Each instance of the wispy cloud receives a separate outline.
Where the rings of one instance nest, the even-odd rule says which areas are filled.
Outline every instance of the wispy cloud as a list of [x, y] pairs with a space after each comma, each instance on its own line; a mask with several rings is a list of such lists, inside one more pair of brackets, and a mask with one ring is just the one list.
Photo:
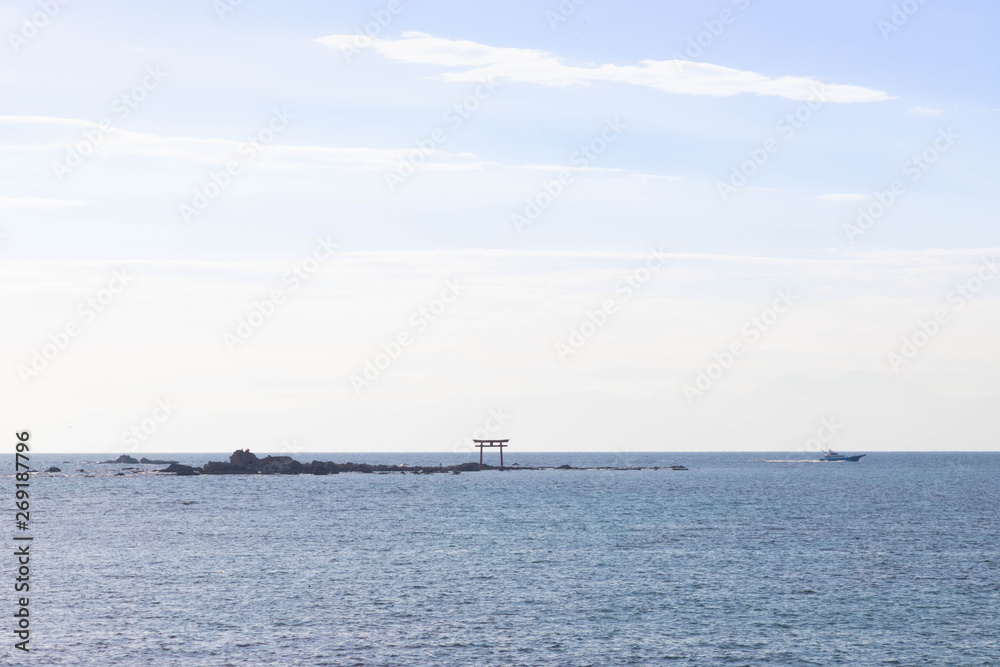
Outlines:
[[[930, 286], [939, 283], [941, 274], [963, 272], [980, 264], [984, 258], [1000, 256], [1000, 247], [977, 248], [932, 248], [912, 250], [890, 249], [836, 253], [826, 257], [800, 258], [760, 255], [661, 251], [681, 277], [693, 266], [702, 272], [688, 275], [690, 279], [716, 280], [722, 277], [737, 278], [748, 276], [802, 280], [861, 282], [886, 279], [899, 280], [922, 275]], [[623, 266], [640, 262], [648, 256], [648, 250], [506, 249], [459, 248], [427, 250], [344, 250], [338, 256], [348, 273], [358, 271], [385, 272], [388, 266], [407, 279], [426, 275], [426, 266], [449, 267], [452, 273], [472, 273], [480, 268], [483, 272], [523, 276], [537, 271], [546, 272], [557, 266], [592, 273], [596, 278], [613, 277]], [[200, 276], [205, 272], [231, 276], [234, 272], [271, 276], [287, 266], [284, 260], [231, 261], [227, 260], [125, 260], [115, 264], [137, 267], [144, 274], [159, 271], [177, 271]], [[74, 267], [89, 270], [108, 266], [106, 260], [18, 260], [5, 263], [13, 276], [30, 268]], [[6, 277], [0, 265], [0, 282]], [[392, 277], [383, 276], [388, 285]]]
[[944, 110], [918, 105], [909, 109], [907, 113], [917, 116], [934, 117], [938, 117], [944, 114]]
[[18, 198], [0, 197], [0, 209], [60, 209], [78, 206], [83, 204], [84, 202], [77, 200], [49, 199], [41, 198]]
[[[233, 159], [247, 143], [226, 139], [166, 136], [120, 129], [116, 128], [108, 134], [107, 139], [95, 148], [95, 153], [181, 159], [211, 164], [217, 164]], [[338, 147], [307, 145], [270, 144], [262, 149], [257, 162], [262, 166], [273, 168], [329, 167], [353, 170], [387, 170], [417, 149], [409, 148]], [[86, 120], [40, 116], [0, 116], [0, 124], [23, 124], [58, 127], [99, 128], [99, 124]], [[434, 150], [438, 164], [429, 164], [427, 168], [446, 170], [479, 169], [481, 165], [469, 162], [468, 155], [452, 155]], [[44, 143], [30, 144], [11, 144], [0, 146], [0, 151], [7, 152], [21, 151], [46, 152], [69, 148], [70, 143], [62, 144], [49, 140]]]
[[830, 201], [859, 201], [864, 199], [868, 196], [863, 194], [843, 193], [831, 193], [822, 195], [818, 198], [821, 200]]
[[68, 127], [78, 127], [82, 128], [97, 127], [97, 123], [80, 119], [62, 118], [36, 115], [28, 116], [0, 115], [0, 124], [34, 124], [57, 125]]
[[[543, 50], [490, 46], [470, 41], [439, 38], [416, 32], [405, 32], [400, 40], [372, 38], [369, 46], [388, 58], [405, 63], [437, 65], [462, 70], [443, 73], [441, 78], [450, 81], [504, 80], [554, 86], [610, 82], [644, 87], [677, 94], [716, 96], [732, 96], [744, 93], [804, 100], [815, 98], [818, 92], [828, 101], [846, 103], [879, 101], [892, 99], [886, 92], [860, 86], [823, 83], [812, 77], [787, 76], [771, 77], [763, 74], [710, 64], [676, 60], [644, 60], [635, 65], [604, 64], [580, 66], [567, 64], [556, 55]], [[342, 50], [356, 48], [356, 35], [333, 34], [314, 40], [332, 49]]]
[[[384, 171], [392, 169], [418, 149], [413, 147], [387, 149], [364, 147], [338, 147], [307, 145], [270, 144], [262, 149], [254, 162], [263, 168], [276, 169], [336, 169], [360, 171]], [[246, 142], [223, 139], [169, 136], [137, 132], [114, 128], [94, 150], [95, 154], [185, 160], [213, 165], [221, 164], [238, 156]], [[623, 175], [629, 172], [620, 168], [583, 167], [570, 165], [519, 163], [511, 164], [481, 159], [474, 153], [419, 149], [432, 157], [423, 168], [428, 170], [445, 172], [464, 171], [480, 171], [488, 168], [500, 169], [557, 172], [566, 170]], [[100, 127], [97, 123], [88, 120], [39, 116], [0, 116], [0, 124], [14, 124], [87, 129]], [[0, 145], [0, 152], [56, 153], [67, 150], [73, 141], [61, 142], [50, 138], [41, 143], [8, 144]], [[673, 176], [641, 174], [648, 177], [677, 179]]]

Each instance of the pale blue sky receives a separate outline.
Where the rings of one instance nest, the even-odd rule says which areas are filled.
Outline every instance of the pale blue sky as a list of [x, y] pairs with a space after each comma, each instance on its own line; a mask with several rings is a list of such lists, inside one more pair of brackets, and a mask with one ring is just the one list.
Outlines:
[[[533, 403], [536, 393], [558, 403], [577, 391], [604, 392], [576, 427], [586, 449], [610, 448], [594, 427], [627, 417], [618, 400], [669, 401], [691, 448], [726, 448], [732, 437], [700, 429], [737, 410], [723, 400], [698, 418], [680, 392], [783, 288], [801, 289], [806, 306], [720, 383], [719, 396], [747, 395], [783, 415], [797, 410], [776, 400], [781, 383], [805, 381], [819, 397], [800, 431], [831, 412], [861, 410], [854, 423], [877, 424], [879, 410], [828, 395], [825, 380], [842, 377], [837, 392], [885, 392], [898, 409], [913, 388], [988, 401], [1000, 393], [1000, 360], [993, 344], [1000, 315], [992, 283], [914, 363], [894, 370], [886, 358], [926, 315], [946, 305], [951, 289], [997, 252], [998, 34], [1000, 6], [986, 2], [723, 0], [697, 3], [581, 1], [564, 21], [550, 23], [560, 2], [283, 2], [245, 0], [221, 17], [211, 0], [135, 3], [69, 2], [35, 31], [23, 27], [41, 11], [33, 1], [0, 3], [0, 261], [5, 289], [3, 395], [40, 421], [51, 411], [90, 420], [64, 447], [116, 449], [118, 425], [135, 422], [154, 398], [173, 395], [198, 417], [158, 444], [167, 451], [201, 430], [225, 433], [240, 411], [294, 410], [312, 450], [330, 447], [317, 435], [337, 428], [314, 418], [335, 406], [356, 420], [340, 434], [353, 450], [384, 447], [370, 420], [394, 410], [411, 411], [416, 448], [439, 449], [441, 416]], [[343, 267], [323, 273], [234, 357], [222, 338], [287, 268], [307, 255], [319, 236], [334, 238], [343, 250]], [[351, 393], [350, 377], [455, 275], [477, 287], [361, 399]], [[639, 266], [651, 246], [671, 253], [680, 270], [664, 270], [570, 363], [552, 351], [587, 311], [613, 293], [618, 275]], [[137, 282], [28, 388], [16, 372], [121, 265], [133, 267]], [[440, 128], [447, 137], [395, 190], [385, 180]], [[845, 231], [896, 180], [906, 189], [861, 235]], [[240, 169], [204, 211], [184, 214], [229, 161]], [[533, 223], [519, 232], [512, 218], [546, 198], [561, 174], [569, 183]], [[771, 424], [742, 446], [778, 449], [798, 441]], [[375, 12], [392, 18], [363, 49], [343, 54]], [[742, 186], [722, 197], [719, 188], [754, 154], [766, 156]], [[684, 449], [668, 430], [653, 437], [633, 423], [635, 443]], [[957, 404], [932, 425], [910, 425], [918, 435], [946, 430], [964, 408]], [[577, 149], [601, 137], [609, 123], [624, 128], [582, 163]], [[70, 171], [61, 166], [90, 133], [97, 148]], [[244, 141], [269, 126], [279, 130], [249, 159]], [[536, 450], [560, 446], [531, 438], [547, 426], [537, 420], [520, 432]], [[458, 123], [448, 109], [471, 100], [477, 108]], [[83, 400], [79, 392], [97, 368], [104, 380]], [[912, 158], [927, 151], [934, 163], [915, 170]], [[920, 7], [902, 22], [894, 6]], [[855, 445], [877, 445], [870, 428]], [[922, 448], [949, 448], [951, 442], [927, 440]], [[480, 81], [489, 75], [497, 87], [484, 94]]]
[[[612, 81], [549, 86], [510, 80], [450, 137], [444, 149], [497, 165], [481, 173], [420, 174], [392, 198], [380, 185], [381, 171], [354, 173], [313, 166], [279, 172], [256, 166], [199, 219], [199, 227], [248, 231], [240, 241], [220, 243], [207, 229], [177, 238], [172, 207], [207, 176], [211, 162], [131, 156], [95, 156], [61, 185], [51, 175], [51, 163], [83, 130], [2, 123], [2, 196], [82, 201], [71, 210], [4, 210], [5, 229], [22, 237], [9, 252], [31, 256], [212, 256], [216, 253], [274, 251], [278, 233], [308, 236], [333, 226], [341, 238], [358, 248], [495, 247], [632, 248], [651, 239], [668, 239], [676, 250], [766, 253], [799, 256], [843, 247], [836, 229], [856, 208], [856, 202], [816, 200], [824, 194], [868, 195], [891, 182], [908, 156], [925, 148], [941, 127], [953, 127], [963, 138], [867, 241], [881, 248], [965, 247], [991, 243], [998, 110], [996, 6], [983, 2], [929, 3], [884, 40], [877, 22], [891, 19], [893, 2], [798, 3], [794, 2], [584, 3], [553, 30], [545, 17], [558, 3], [400, 3], [402, 9], [378, 35], [396, 41], [405, 30], [493, 46], [547, 51], [567, 64], [635, 65], [644, 60], [670, 60], [726, 9], [733, 19], [704, 49], [698, 61], [775, 77], [803, 77], [883, 91], [894, 100], [823, 105], [733, 200], [723, 207], [712, 187], [774, 132], [775, 124], [802, 104], [797, 100], [746, 93], [724, 97], [677, 94]], [[370, 49], [348, 61], [313, 40], [331, 34], [352, 34], [387, 3], [243, 3], [220, 19], [208, 0], [134, 6], [107, 2], [70, 3], [18, 51], [3, 51], [3, 115], [56, 117], [96, 122], [108, 116], [112, 101], [141, 80], [145, 67], [157, 64], [168, 76], [118, 128], [156, 135], [241, 141], [281, 105], [295, 113], [294, 125], [275, 143], [389, 150], [406, 148], [441, 125], [443, 111], [472, 92], [474, 84], [441, 80], [448, 67], [394, 61]], [[597, 165], [627, 176], [639, 174], [680, 178], [627, 191], [627, 184], [607, 183], [606, 197], [578, 191], [553, 207], [527, 238], [512, 233], [507, 218], [545, 175], [511, 168], [523, 164], [565, 165], [572, 151], [614, 115], [625, 119], [631, 128]], [[7, 34], [35, 6], [31, 3], [6, 3], [2, 15]], [[90, 220], [118, 238], [115, 248], [79, 231], [81, 220]], [[54, 146], [48, 151], [11, 152], [11, 145], [33, 141]]]

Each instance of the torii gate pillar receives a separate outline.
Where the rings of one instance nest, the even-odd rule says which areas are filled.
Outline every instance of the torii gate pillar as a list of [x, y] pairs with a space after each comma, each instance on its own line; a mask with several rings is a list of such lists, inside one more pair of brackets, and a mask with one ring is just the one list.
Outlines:
[[503, 462], [503, 448], [508, 446], [509, 439], [505, 439], [501, 440], [472, 440], [480, 450], [480, 454], [479, 469], [482, 470], [483, 460], [483, 447], [498, 447], [500, 450], [500, 466], [501, 470], [504, 469]]

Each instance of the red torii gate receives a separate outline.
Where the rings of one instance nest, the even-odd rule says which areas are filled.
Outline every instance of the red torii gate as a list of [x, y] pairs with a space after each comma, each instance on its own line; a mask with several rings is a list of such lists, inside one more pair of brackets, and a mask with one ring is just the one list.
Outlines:
[[480, 454], [479, 469], [482, 470], [483, 458], [483, 447], [496, 447], [500, 448], [500, 468], [503, 469], [503, 448], [508, 446], [509, 439], [495, 440], [480, 440], [474, 439], [475, 446], [480, 449]]

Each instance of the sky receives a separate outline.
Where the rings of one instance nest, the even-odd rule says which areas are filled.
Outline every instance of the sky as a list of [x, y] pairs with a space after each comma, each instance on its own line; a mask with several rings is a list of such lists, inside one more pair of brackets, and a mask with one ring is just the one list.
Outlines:
[[852, 0], [834, 3], [747, 0], [606, 3], [595, 0], [476, 3], [395, 0], [353, 3], [204, 0], [146, 2], [0, 2], [0, 419], [8, 433], [28, 429], [41, 452], [172, 452], [471, 451], [471, 437], [510, 437], [512, 451], [765, 451], [996, 450], [1000, 381], [996, 183], [1000, 102], [997, 35], [1000, 7], [984, 1]]

